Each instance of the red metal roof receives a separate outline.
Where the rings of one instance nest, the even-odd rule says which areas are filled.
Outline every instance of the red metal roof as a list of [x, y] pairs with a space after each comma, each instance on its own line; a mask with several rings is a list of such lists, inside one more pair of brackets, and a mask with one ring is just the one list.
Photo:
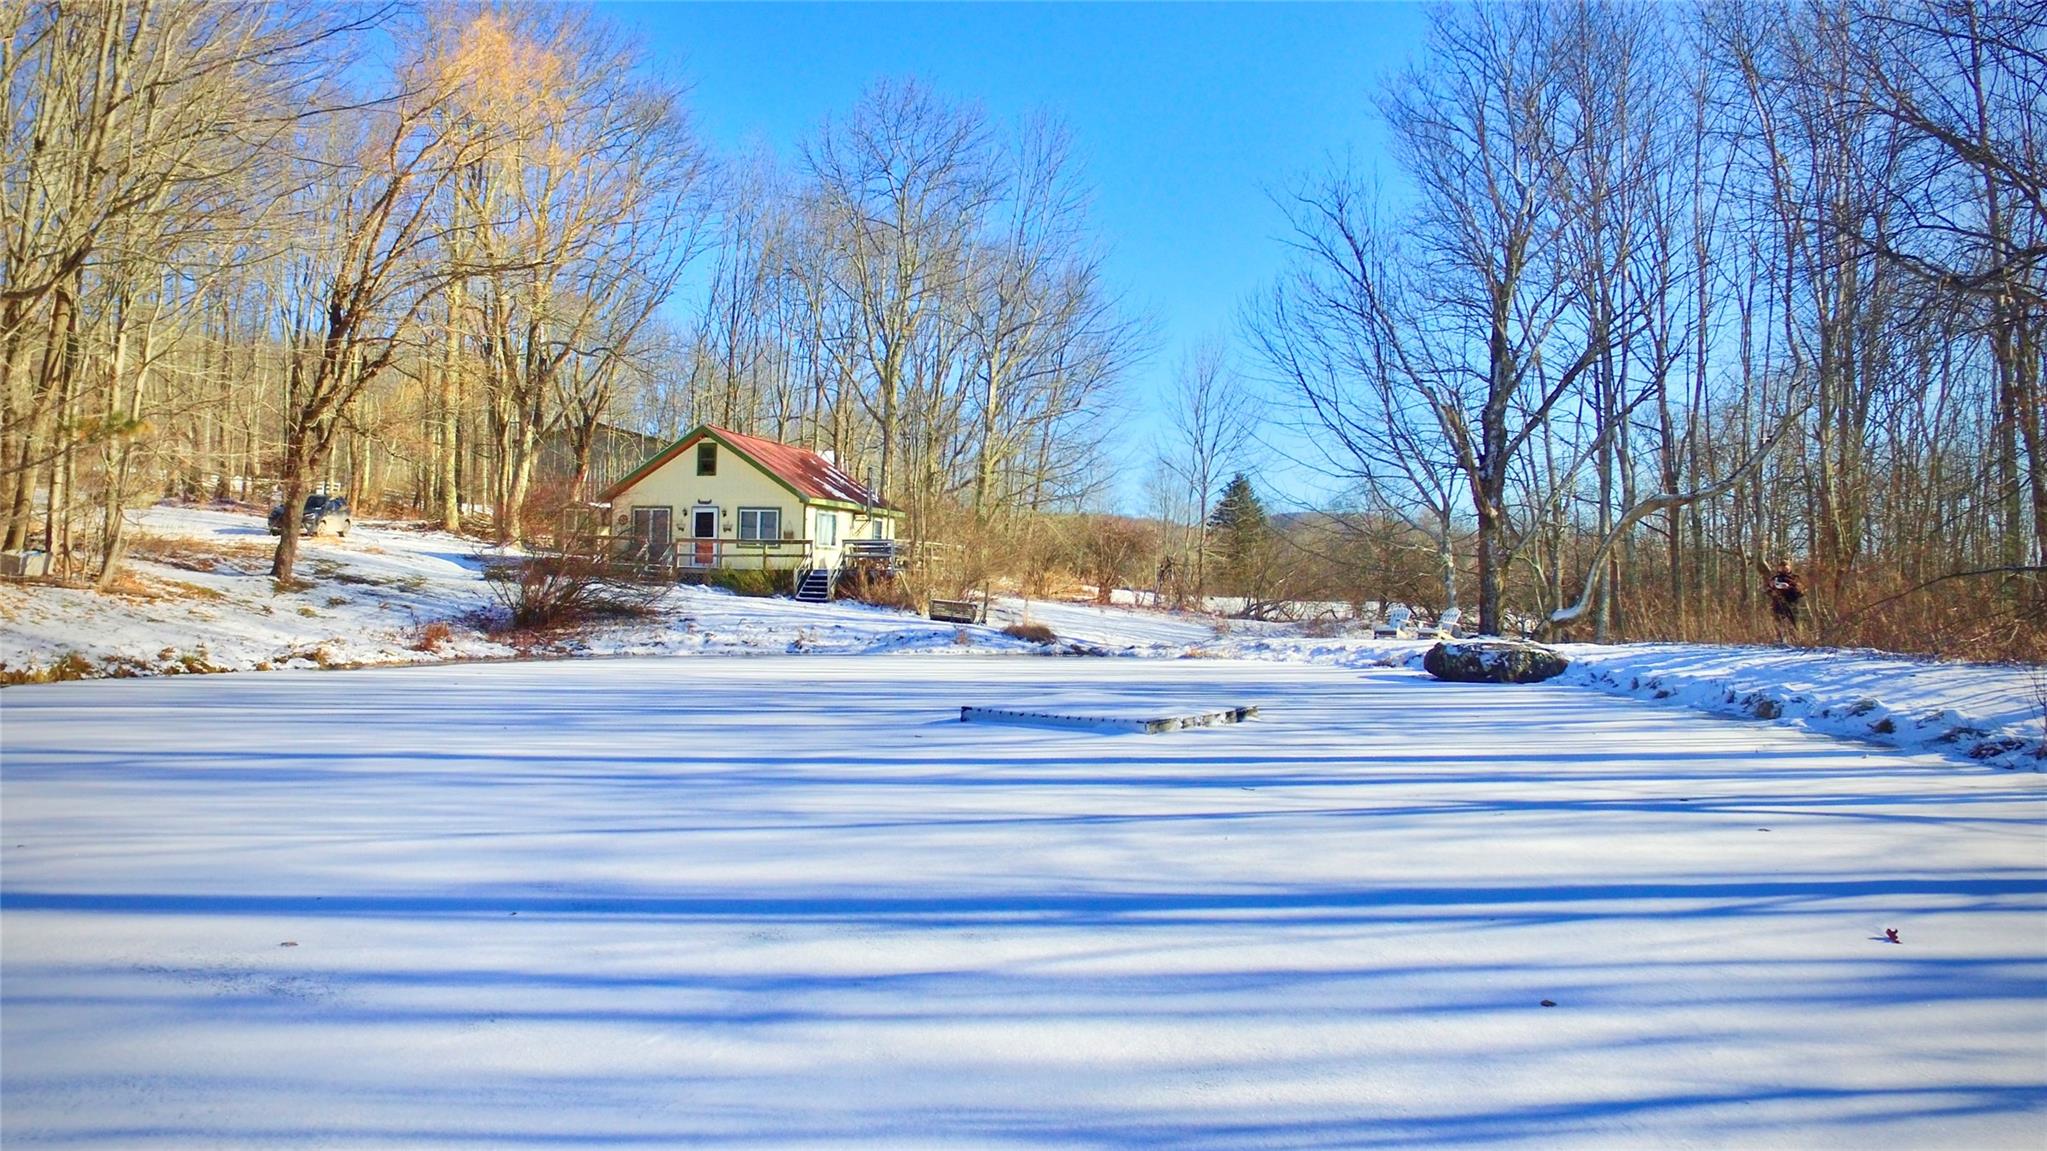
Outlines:
[[697, 427], [599, 496], [605, 501], [613, 498], [707, 435], [724, 443], [797, 491], [805, 499], [846, 503], [885, 509], [891, 507], [844, 471], [815, 451], [706, 424]]
[[808, 498], [876, 506], [881, 502], [866, 487], [818, 453], [796, 446], [706, 425], [704, 430], [713, 432], [765, 469], [785, 480]]

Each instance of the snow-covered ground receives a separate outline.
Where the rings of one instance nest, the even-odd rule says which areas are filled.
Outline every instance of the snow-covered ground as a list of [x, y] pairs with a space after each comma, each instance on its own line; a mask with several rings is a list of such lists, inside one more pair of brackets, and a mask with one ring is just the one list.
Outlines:
[[[74, 653], [95, 674], [158, 674], [190, 671], [370, 666], [529, 656], [920, 653], [950, 655], [1038, 653], [1045, 649], [1001, 635], [1000, 627], [1028, 619], [1051, 627], [1064, 641], [1058, 650], [1147, 658], [1211, 657], [1365, 668], [1393, 664], [1417, 669], [1428, 642], [1375, 640], [1358, 635], [1311, 636], [1299, 625], [1228, 620], [1131, 608], [1008, 599], [994, 605], [988, 627], [961, 627], [852, 603], [811, 605], [684, 586], [671, 591], [655, 617], [518, 645], [478, 630], [473, 616], [493, 604], [481, 575], [487, 556], [475, 541], [392, 525], [358, 524], [348, 539], [307, 540], [299, 570], [312, 584], [301, 591], [276, 592], [266, 574], [271, 542], [259, 517], [226, 510], [164, 506], [139, 514], [138, 595], [114, 596], [0, 582], [0, 670], [48, 667]], [[1680, 706], [1755, 717], [1882, 746], [1938, 752], [1958, 761], [2037, 771], [2043, 764], [2047, 670], [1923, 661], [1878, 654], [1781, 648], [1647, 644], [1618, 646], [1571, 645], [1566, 683]], [[425, 650], [423, 628], [448, 623], [448, 637]]]
[[[2037, 1147], [2047, 1124], [2047, 780], [1559, 684], [1507, 688], [1435, 684], [1406, 667], [1267, 660], [776, 657], [476, 664], [53, 684], [0, 692], [0, 1123], [6, 1146], [152, 1148], [632, 1145], [1200, 1147]], [[958, 723], [959, 706], [1024, 702], [1074, 710], [1257, 705], [1257, 722], [1148, 737]]]
[[[521, 647], [480, 631], [471, 617], [494, 604], [481, 573], [492, 555], [473, 540], [400, 526], [358, 522], [347, 538], [311, 537], [302, 546], [298, 572], [311, 586], [299, 591], [277, 591], [267, 574], [273, 543], [260, 517], [231, 511], [165, 506], [141, 514], [136, 558], [131, 563], [143, 595], [117, 595], [0, 583], [0, 669], [43, 667], [75, 653], [90, 665], [127, 674], [178, 673], [188, 657], [201, 666], [222, 670], [381, 665], [529, 655], [664, 654], [803, 650], [853, 654], [955, 646], [958, 628], [907, 614], [842, 603], [821, 609], [787, 600], [743, 599], [718, 589], [680, 587], [670, 592], [657, 619], [610, 625], [589, 634]], [[1032, 646], [977, 628], [974, 642], [997, 649], [1022, 650]], [[449, 637], [422, 651], [423, 629], [436, 622], [450, 625]]]

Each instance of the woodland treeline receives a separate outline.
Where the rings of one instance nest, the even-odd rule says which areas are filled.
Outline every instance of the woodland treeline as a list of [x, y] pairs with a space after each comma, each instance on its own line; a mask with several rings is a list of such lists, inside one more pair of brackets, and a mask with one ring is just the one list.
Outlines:
[[[1064, 132], [1049, 120], [1004, 125], [910, 83], [882, 84], [818, 131], [793, 162], [715, 156], [691, 131], [682, 87], [586, 9], [536, 6], [28, 2], [0, 9], [6, 152], [0, 370], [7, 408], [0, 467], [4, 547], [47, 546], [60, 576], [112, 581], [123, 553], [123, 509], [168, 494], [296, 504], [310, 491], [351, 494], [359, 505], [525, 539], [581, 492], [609, 428], [668, 435], [704, 419], [828, 450], [910, 512], [919, 535], [1002, 530], [1020, 515], [1074, 503], [1099, 476], [1100, 407], [1141, 334], [1103, 286]], [[298, 525], [290, 516], [273, 574], [292, 574]]]
[[[1787, 557], [1807, 577], [1810, 639], [1981, 655], [2043, 655], [2047, 472], [2040, 336], [2047, 307], [2047, 14], [2036, 4], [1822, 2], [1683, 6], [1573, 2], [1437, 7], [1413, 65], [1372, 89], [1395, 153], [1375, 164], [1270, 175], [1291, 226], [1288, 274], [1248, 301], [1240, 331], [1181, 354], [1144, 506], [1109, 515], [1131, 452], [1107, 441], [1136, 400], [1118, 389], [1153, 340], [1108, 284], [1071, 143], [1055, 119], [1001, 122], [912, 82], [880, 82], [787, 154], [716, 155], [690, 130], [685, 87], [589, 11], [573, 7], [144, 3], [0, 5], [0, 80], [8, 142], [0, 185], [0, 547], [48, 546], [62, 578], [113, 581], [124, 549], [122, 510], [168, 495], [257, 501], [342, 491], [365, 507], [521, 540], [544, 532], [594, 478], [615, 429], [667, 437], [700, 420], [827, 450], [911, 514], [905, 536], [954, 544], [947, 580], [1078, 578], [1201, 595], [1460, 606], [1469, 625], [1596, 637], [1745, 638], [1763, 628], [1755, 565]], [[1342, 495], [1313, 511], [1280, 508], [1271, 490], [1281, 462]], [[297, 539], [286, 535], [274, 570], [290, 577]]]
[[[2041, 401], [2047, 262], [2047, 9], [2038, 4], [1825, 2], [1676, 5], [1574, 3], [1459, 6], [1432, 10], [1426, 50], [1377, 97], [1398, 156], [1376, 174], [1336, 168], [1285, 196], [1293, 227], [1292, 272], [1254, 305], [1247, 326], [1255, 367], [1291, 399], [1313, 467], [1354, 483], [1353, 531], [1319, 532], [1330, 549], [1377, 534], [1376, 562], [1404, 567], [1422, 603], [1460, 602], [1487, 632], [1522, 622], [1587, 636], [1735, 637], [1757, 626], [1755, 564], [1787, 557], [1806, 578], [1813, 638], [1982, 654], [2047, 655], [2040, 565], [2047, 540], [2047, 430]], [[1414, 551], [1433, 554], [1437, 589], [1415, 587]]]

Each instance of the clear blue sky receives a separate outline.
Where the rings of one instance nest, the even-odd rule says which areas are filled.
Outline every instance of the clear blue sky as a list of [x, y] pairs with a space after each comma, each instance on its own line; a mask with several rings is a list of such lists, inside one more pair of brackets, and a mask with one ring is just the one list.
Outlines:
[[1070, 126], [1094, 199], [1093, 222], [1109, 252], [1108, 273], [1129, 304], [1156, 324], [1159, 346], [1128, 382], [1125, 503], [1135, 510], [1163, 395], [1181, 349], [1208, 335], [1230, 336], [1242, 301], [1278, 274], [1283, 220], [1267, 195], [1347, 151], [1368, 169], [1377, 163], [1383, 139], [1371, 107], [1381, 80], [1418, 50], [1423, 12], [1409, 4], [822, 4], [607, 4], [607, 14], [643, 34], [654, 57], [690, 82], [692, 111], [707, 140], [728, 154], [757, 141], [790, 158], [828, 114], [842, 114], [876, 78], [915, 76], [952, 99], [978, 102], [996, 119], [1011, 120], [1028, 111], [1049, 110]]

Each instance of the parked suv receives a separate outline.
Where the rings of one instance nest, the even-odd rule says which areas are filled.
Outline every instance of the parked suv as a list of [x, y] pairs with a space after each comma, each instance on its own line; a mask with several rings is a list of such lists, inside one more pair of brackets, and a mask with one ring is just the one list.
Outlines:
[[[345, 537], [352, 525], [352, 518], [347, 501], [343, 497], [314, 494], [307, 497], [302, 512], [302, 534], [315, 537], [325, 531], [331, 531], [339, 537]], [[268, 518], [269, 533], [275, 536], [282, 534], [285, 511], [284, 504], [273, 506]]]

